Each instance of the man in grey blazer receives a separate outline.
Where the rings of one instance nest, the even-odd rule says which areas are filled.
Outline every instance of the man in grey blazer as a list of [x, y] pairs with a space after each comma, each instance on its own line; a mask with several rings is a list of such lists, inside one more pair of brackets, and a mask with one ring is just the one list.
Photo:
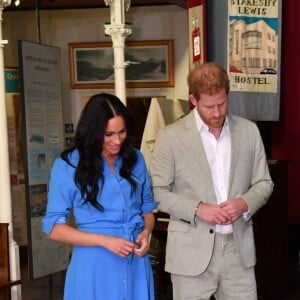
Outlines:
[[206, 63], [191, 71], [188, 77], [191, 102], [195, 107], [187, 116], [161, 130], [156, 141], [150, 167], [155, 199], [159, 202], [158, 209], [170, 215], [166, 252], [165, 271], [170, 272], [173, 285], [173, 299], [208, 300], [213, 295], [220, 300], [257, 300], [256, 284], [254, 270], [256, 259], [252, 223], [252, 217], [268, 200], [273, 190], [273, 184], [269, 172], [264, 147], [258, 129], [254, 123], [243, 118], [227, 114], [228, 106], [229, 80], [226, 71], [216, 63]]

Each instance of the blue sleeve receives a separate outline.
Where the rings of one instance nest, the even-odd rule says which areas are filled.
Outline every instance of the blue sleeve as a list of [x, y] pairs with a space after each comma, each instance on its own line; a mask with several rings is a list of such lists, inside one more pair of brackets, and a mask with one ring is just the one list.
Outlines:
[[145, 214], [151, 212], [158, 206], [158, 202], [154, 202], [152, 188], [146, 165], [145, 160], [142, 153], [139, 151], [137, 151], [138, 159], [138, 165], [140, 169], [141, 174], [143, 174], [144, 178], [144, 180], [142, 188], [142, 213]]
[[67, 163], [60, 158], [56, 159], [50, 174], [49, 188], [47, 200], [47, 206], [46, 213], [42, 220], [42, 228], [45, 233], [49, 234], [55, 224], [62, 224], [66, 223], [70, 216], [72, 207], [72, 202], [74, 191], [74, 179], [73, 181], [74, 168], [70, 167]]

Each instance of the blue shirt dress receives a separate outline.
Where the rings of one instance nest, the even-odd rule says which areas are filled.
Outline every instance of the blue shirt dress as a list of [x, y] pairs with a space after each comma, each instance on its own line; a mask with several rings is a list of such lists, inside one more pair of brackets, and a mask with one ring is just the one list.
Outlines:
[[[144, 224], [142, 215], [151, 212], [157, 205], [153, 200], [152, 191], [144, 159], [140, 151], [136, 150], [138, 160], [132, 172], [133, 177], [137, 183], [137, 190], [132, 195], [130, 183], [119, 175], [122, 162], [120, 156], [115, 162], [115, 175], [111, 171], [108, 164], [104, 158], [104, 182], [98, 200], [104, 208], [104, 211], [100, 211], [88, 203], [84, 203], [79, 190], [74, 181], [75, 169], [60, 158], [57, 158], [52, 169], [49, 185], [48, 200], [46, 215], [42, 220], [43, 231], [48, 235], [56, 223], [65, 223], [73, 210], [76, 226], [81, 231], [95, 233], [124, 238], [133, 242], [143, 229]], [[153, 275], [148, 255], [141, 257], [131, 254], [127, 258], [123, 258], [102, 247], [97, 247], [74, 245], [70, 262], [66, 276], [64, 294], [64, 300], [154, 300], [154, 294]], [[78, 162], [78, 152], [74, 151], [70, 157], [71, 163], [76, 166]]]

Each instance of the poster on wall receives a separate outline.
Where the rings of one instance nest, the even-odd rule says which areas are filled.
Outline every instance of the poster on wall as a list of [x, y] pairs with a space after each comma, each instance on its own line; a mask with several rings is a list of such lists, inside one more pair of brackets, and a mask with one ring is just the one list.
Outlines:
[[206, 59], [205, 38], [206, 34], [205, 33], [205, 0], [187, 0], [188, 15], [188, 19], [189, 41], [189, 66], [190, 70], [198, 65], [203, 63]]
[[22, 108], [24, 150], [26, 159], [24, 160], [25, 172], [26, 196], [28, 227], [29, 271], [31, 277], [35, 278], [46, 275], [66, 269], [69, 257], [69, 250], [67, 245], [57, 243], [47, 240], [41, 229], [41, 221], [46, 209], [47, 199], [48, 183], [51, 169], [55, 158], [59, 156], [64, 147], [61, 88], [60, 82], [60, 50], [56, 47], [25, 41], [19, 41], [19, 55], [21, 82]]
[[278, 92], [279, 57], [279, 37], [278, 39], [279, 29], [278, 23], [279, 17], [279, 6], [277, 0], [269, 1], [249, 1], [233, 0], [228, 2], [228, 29], [227, 38], [228, 68], [230, 79], [231, 91], [249, 92], [274, 93]]
[[5, 79], [5, 93], [7, 120], [9, 156], [10, 178], [12, 202], [12, 208], [13, 226], [14, 238], [18, 245], [27, 245], [26, 216], [26, 207], [25, 192], [24, 173], [23, 150], [22, 139], [22, 121], [21, 98], [20, 90], [19, 69], [15, 67], [6, 67], [4, 71]]

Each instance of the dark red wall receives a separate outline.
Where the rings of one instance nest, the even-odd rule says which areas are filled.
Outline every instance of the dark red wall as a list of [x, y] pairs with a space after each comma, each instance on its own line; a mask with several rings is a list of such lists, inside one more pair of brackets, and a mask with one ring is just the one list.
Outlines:
[[[282, 22], [282, 37], [281, 80], [281, 112], [280, 121], [273, 124], [272, 131], [272, 158], [277, 159], [285, 159], [289, 160], [288, 184], [288, 194], [286, 199], [282, 199], [283, 202], [288, 200], [289, 214], [289, 223], [300, 223], [300, 1], [298, 0], [283, 1]], [[280, 217], [280, 211], [277, 216]]]

